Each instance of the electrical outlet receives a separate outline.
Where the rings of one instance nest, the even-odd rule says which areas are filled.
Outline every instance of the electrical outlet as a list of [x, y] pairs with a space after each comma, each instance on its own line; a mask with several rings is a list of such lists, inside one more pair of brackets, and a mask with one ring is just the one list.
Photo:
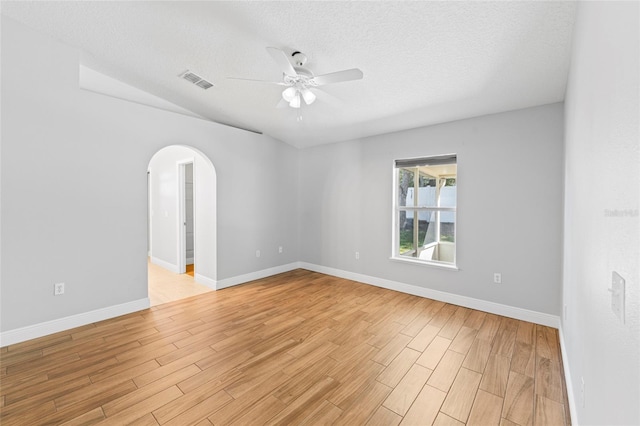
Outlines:
[[65, 291], [65, 284], [63, 283], [55, 283], [54, 286], [54, 296], [63, 295]]
[[581, 406], [584, 408], [585, 406], [585, 382], [583, 377], [581, 377], [580, 399]]
[[498, 284], [502, 283], [502, 278], [501, 273], [494, 273], [494, 283]]
[[568, 308], [567, 304], [564, 304], [563, 311], [563, 316], [565, 321], [569, 320], [568, 319]]
[[255, 254], [258, 259], [261, 255], [261, 254], [260, 250], [256, 250]]
[[355, 259], [358, 260], [359, 260], [360, 256], [359, 252], [356, 251], [355, 254]]
[[624, 278], [620, 276], [617, 272], [613, 271], [612, 274], [612, 279], [611, 288], [607, 290], [611, 291], [611, 308], [614, 313], [620, 320], [624, 325], [625, 319], [625, 312], [624, 308], [625, 304], [625, 282]]
[[281, 253], [279, 254], [283, 253], [283, 248], [284, 247], [280, 246], [278, 248], [278, 253]]

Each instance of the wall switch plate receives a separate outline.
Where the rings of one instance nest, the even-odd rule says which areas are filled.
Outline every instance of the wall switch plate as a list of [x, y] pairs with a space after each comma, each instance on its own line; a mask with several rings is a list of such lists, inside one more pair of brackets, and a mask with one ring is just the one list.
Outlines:
[[501, 273], [494, 273], [494, 283], [499, 284], [503, 281], [502, 280]]
[[261, 255], [261, 254], [260, 250], [256, 250], [255, 254], [258, 259]]
[[625, 311], [624, 307], [625, 303], [625, 279], [616, 272], [614, 270], [612, 273], [612, 282], [611, 287], [609, 290], [611, 293], [611, 308], [614, 313], [621, 321], [624, 325], [625, 319]]
[[284, 247], [280, 246], [278, 248], [278, 253], [281, 253], [279, 254], [283, 253], [283, 248]]
[[581, 377], [580, 397], [580, 403], [583, 408], [584, 408], [586, 404], [585, 391], [585, 382], [583, 377]]
[[55, 283], [54, 286], [54, 296], [58, 296], [64, 294], [65, 288], [65, 284], [63, 283]]
[[356, 251], [355, 254], [355, 259], [358, 260], [359, 260], [360, 256], [359, 252]]

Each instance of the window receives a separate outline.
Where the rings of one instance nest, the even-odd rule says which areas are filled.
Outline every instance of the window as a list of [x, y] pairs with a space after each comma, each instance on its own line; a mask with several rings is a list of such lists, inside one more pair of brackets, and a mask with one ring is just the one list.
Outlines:
[[395, 160], [394, 179], [394, 205], [393, 258], [455, 267], [456, 261], [456, 237], [457, 159], [455, 154], [400, 160]]

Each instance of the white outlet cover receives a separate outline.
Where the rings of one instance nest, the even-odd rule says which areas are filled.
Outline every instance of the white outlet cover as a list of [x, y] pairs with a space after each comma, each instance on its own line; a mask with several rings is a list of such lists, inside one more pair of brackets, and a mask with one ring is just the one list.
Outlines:
[[625, 311], [624, 307], [625, 303], [625, 279], [616, 272], [614, 270], [612, 273], [612, 285], [610, 290], [611, 294], [611, 308], [614, 313], [621, 321], [623, 324], [625, 321]]
[[65, 288], [64, 289], [65, 285], [64, 283], [58, 283], [54, 284], [54, 295], [60, 295], [64, 294]]

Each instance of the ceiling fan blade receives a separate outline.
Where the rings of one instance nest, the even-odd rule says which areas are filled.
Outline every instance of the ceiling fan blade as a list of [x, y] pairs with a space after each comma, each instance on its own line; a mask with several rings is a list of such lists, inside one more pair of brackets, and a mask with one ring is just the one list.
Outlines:
[[275, 82], [271, 81], [259, 80], [243, 78], [231, 77], [227, 77], [227, 79], [235, 80], [248, 81], [262, 83], [272, 84], [276, 85], [280, 85], [284, 86], [286, 84], [282, 82]]
[[273, 47], [266, 47], [267, 50], [278, 66], [283, 73], [290, 76], [297, 76], [297, 73], [293, 67], [284, 51], [280, 49]]
[[337, 83], [341, 82], [354, 80], [358, 80], [363, 78], [363, 72], [359, 69], [355, 68], [353, 69], [345, 70], [326, 74], [314, 77], [313, 80], [318, 86], [323, 85]]
[[328, 93], [320, 88], [316, 88], [315, 93], [317, 96], [317, 100], [322, 103], [326, 104], [333, 108], [340, 108], [344, 107], [344, 103], [342, 99]]

